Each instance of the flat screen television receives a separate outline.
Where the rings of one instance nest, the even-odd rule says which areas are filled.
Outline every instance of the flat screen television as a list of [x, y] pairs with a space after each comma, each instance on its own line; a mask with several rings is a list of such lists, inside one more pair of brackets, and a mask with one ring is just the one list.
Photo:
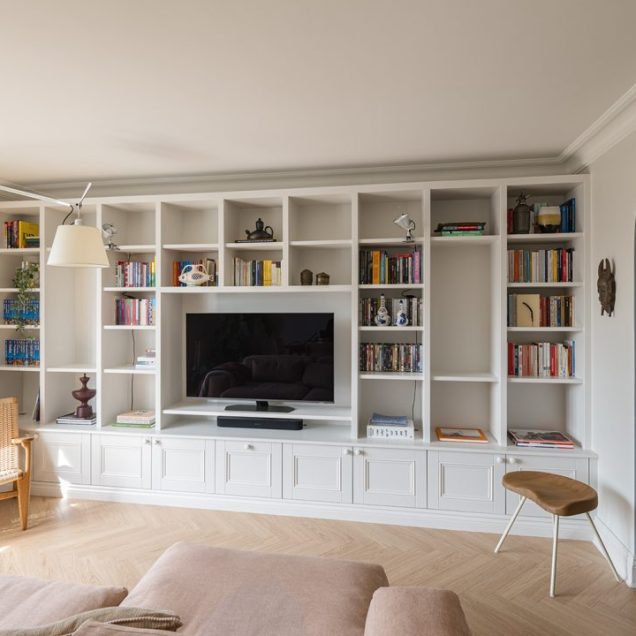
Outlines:
[[292, 407], [281, 405], [269, 407], [269, 401], [282, 402], [334, 402], [334, 313], [188, 313], [186, 317], [186, 374], [187, 396], [241, 402], [225, 408], [229, 410], [266, 410], [291, 411]]

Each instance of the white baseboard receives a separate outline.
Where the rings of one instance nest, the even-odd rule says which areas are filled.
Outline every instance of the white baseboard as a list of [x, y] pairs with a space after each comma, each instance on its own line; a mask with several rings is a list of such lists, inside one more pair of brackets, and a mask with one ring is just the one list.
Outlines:
[[[330, 504], [276, 499], [262, 499], [208, 494], [172, 493], [149, 490], [138, 490], [64, 484], [33, 482], [32, 493], [40, 496], [73, 498], [117, 502], [219, 510], [340, 520], [452, 530], [501, 534], [510, 518], [504, 515], [484, 513], [464, 513], [425, 509], [393, 508], [363, 505]], [[552, 537], [552, 520], [547, 518], [519, 517], [510, 534], [545, 537]], [[562, 519], [560, 526], [560, 535], [562, 539], [592, 540], [592, 532], [585, 519]], [[493, 536], [493, 549], [497, 540]]]
[[[605, 523], [602, 519], [596, 516], [594, 520], [598, 531], [601, 536], [607, 550], [617, 571], [629, 587], [636, 588], [636, 555], [630, 551], [628, 547], [623, 543]], [[601, 550], [595, 537], [592, 542]]]

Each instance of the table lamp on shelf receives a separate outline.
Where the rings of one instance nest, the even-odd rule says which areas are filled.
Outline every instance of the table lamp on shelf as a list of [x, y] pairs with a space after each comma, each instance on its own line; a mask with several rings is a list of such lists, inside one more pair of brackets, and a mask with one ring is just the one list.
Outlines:
[[404, 213], [392, 221], [401, 228], [407, 232], [404, 242], [414, 242], [413, 233], [416, 227], [415, 221], [411, 219], [408, 213]]

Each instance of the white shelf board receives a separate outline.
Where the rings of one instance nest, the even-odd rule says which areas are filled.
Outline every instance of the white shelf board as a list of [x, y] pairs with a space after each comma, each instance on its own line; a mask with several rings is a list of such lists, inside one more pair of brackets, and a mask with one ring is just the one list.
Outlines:
[[103, 290], [104, 292], [123, 293], [131, 292], [148, 293], [154, 293], [157, 288], [155, 287], [118, 287], [104, 287]]
[[524, 289], [529, 288], [529, 289], [536, 288], [554, 288], [563, 287], [574, 288], [583, 287], [583, 282], [508, 282], [507, 284], [508, 288], [520, 288]]
[[359, 378], [363, 380], [392, 380], [415, 381], [419, 381], [424, 380], [424, 376], [422, 373], [406, 372], [359, 372]]
[[290, 241], [290, 247], [301, 247], [323, 249], [344, 249], [352, 247], [353, 243], [352, 239], [338, 239], [334, 240], [310, 240]]
[[161, 293], [176, 294], [194, 294], [219, 293], [219, 287], [213, 286], [186, 286], [182, 287], [170, 286], [163, 286], [159, 288]]
[[[9, 330], [15, 330], [17, 329], [17, 325], [13, 324], [0, 324], [0, 329]], [[38, 325], [26, 325], [21, 329], [28, 330], [37, 330], [41, 327]]]
[[413, 283], [409, 284], [403, 283], [398, 284], [358, 284], [359, 289], [379, 290], [388, 289], [418, 289], [423, 287], [423, 283]]
[[4, 371], [27, 372], [38, 372], [42, 369], [40, 367], [30, 366], [24, 366], [4, 365], [0, 365], [0, 371]]
[[386, 327], [374, 326], [361, 326], [358, 328], [360, 332], [409, 332], [423, 331], [425, 327], [421, 326], [416, 326], [409, 325], [401, 327], [391, 326]]
[[528, 333], [551, 333], [574, 332], [581, 332], [583, 328], [577, 327], [507, 327], [507, 332]]
[[186, 243], [182, 244], [163, 244], [163, 249], [166, 250], [181, 252], [195, 252], [216, 251], [220, 248], [218, 243], [202, 243], [198, 244], [194, 243]]
[[425, 242], [425, 238], [420, 236], [421, 237], [415, 237], [413, 241], [405, 241], [404, 238], [386, 238], [382, 237], [378, 238], [363, 238], [358, 240], [359, 246], [371, 246], [378, 245], [376, 246], [403, 247], [407, 247], [415, 245], [413, 244], [420, 245]]
[[280, 413], [272, 411], [226, 411], [225, 407], [230, 404], [236, 404], [236, 402], [229, 401], [223, 402], [209, 401], [198, 399], [190, 401], [185, 401], [171, 406], [163, 410], [163, 414], [198, 416], [214, 416], [221, 415], [264, 418], [301, 419], [351, 422], [352, 416], [350, 407], [326, 405], [308, 405], [294, 404], [295, 410], [289, 413]]
[[[8, 287], [4, 288], [0, 288], [0, 293], [17, 293], [18, 289], [14, 287]], [[28, 293], [37, 293], [41, 292], [39, 287], [37, 288], [32, 288], [25, 291]]]
[[226, 248], [235, 250], [258, 251], [279, 251], [283, 249], [283, 242], [279, 241], [273, 242], [266, 242], [244, 243], [236, 243], [232, 242], [226, 243]]
[[50, 373], [96, 373], [96, 367], [94, 363], [73, 362], [69, 364], [47, 367], [46, 371]]
[[494, 383], [498, 382], [498, 377], [494, 374], [486, 372], [471, 372], [469, 373], [433, 373], [432, 378], [433, 381], [444, 382], [475, 382]]
[[499, 235], [478, 235], [476, 236], [439, 236], [431, 237], [431, 244], [435, 246], [446, 245], [451, 245], [455, 246], [460, 245], [490, 245], [496, 243], [499, 239]]
[[330, 285], [291, 285], [284, 288], [285, 289], [297, 293], [332, 293], [351, 292], [353, 288], [351, 285], [341, 284]]
[[103, 372], [106, 374], [127, 374], [132, 375], [136, 374], [141, 375], [156, 375], [157, 370], [156, 367], [152, 368], [141, 368], [134, 365], [123, 365], [121, 366], [108, 368], [104, 368]]
[[111, 250], [106, 253], [115, 254], [138, 253], [150, 253], [156, 251], [156, 244], [132, 244], [130, 245], [118, 245], [119, 250]]
[[583, 382], [582, 378], [572, 377], [568, 377], [564, 378], [560, 377], [552, 377], [548, 378], [538, 377], [526, 377], [508, 376], [508, 382], [511, 383], [545, 384], [582, 384]]
[[152, 325], [153, 326], [129, 325], [104, 325], [104, 330], [146, 330], [150, 331], [156, 329], [156, 326]]
[[508, 243], [524, 243], [528, 242], [545, 243], [555, 243], [566, 242], [575, 239], [581, 239], [584, 235], [580, 232], [575, 232], [575, 233], [527, 234], [511, 234], [507, 235]]
[[0, 248], [0, 255], [10, 255], [31, 254], [38, 254], [41, 248]]

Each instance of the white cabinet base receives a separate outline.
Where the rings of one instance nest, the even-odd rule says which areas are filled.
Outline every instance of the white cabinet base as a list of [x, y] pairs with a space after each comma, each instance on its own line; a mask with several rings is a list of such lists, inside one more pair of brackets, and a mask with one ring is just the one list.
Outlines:
[[92, 481], [93, 485], [146, 489], [151, 488], [151, 436], [96, 434], [92, 439]]
[[154, 437], [152, 451], [152, 488], [166, 491], [204, 493], [214, 493], [214, 460], [215, 442], [211, 440], [200, 441], [195, 439], [163, 438]]
[[32, 477], [33, 481], [75, 484], [91, 484], [91, 433], [65, 433], [43, 432], [38, 434], [33, 446], [33, 462]]

